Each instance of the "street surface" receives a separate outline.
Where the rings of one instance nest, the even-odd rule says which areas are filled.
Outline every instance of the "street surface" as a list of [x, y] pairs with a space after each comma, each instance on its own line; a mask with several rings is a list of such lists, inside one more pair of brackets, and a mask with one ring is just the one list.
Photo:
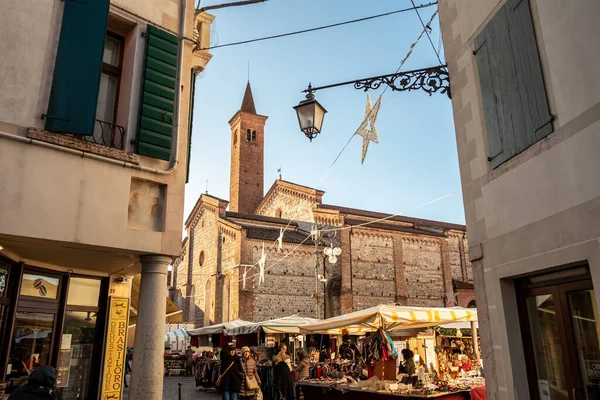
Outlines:
[[[216, 393], [203, 390], [196, 390], [194, 379], [191, 377], [164, 377], [163, 396], [163, 400], [178, 400], [178, 382], [182, 382], [182, 400], [217, 400], [222, 398]], [[129, 388], [125, 388], [123, 396], [124, 400], [128, 400], [128, 394]]]

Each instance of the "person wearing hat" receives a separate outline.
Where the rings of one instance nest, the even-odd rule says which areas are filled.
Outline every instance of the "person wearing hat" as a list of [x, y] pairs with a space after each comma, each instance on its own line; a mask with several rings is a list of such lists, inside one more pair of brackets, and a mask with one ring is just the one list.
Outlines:
[[236, 353], [236, 348], [233, 343], [229, 343], [221, 352], [221, 357], [220, 374], [222, 377], [219, 388], [221, 392], [223, 400], [237, 400], [242, 384], [244, 377], [244, 373], [241, 364], [240, 358]]
[[255, 360], [250, 355], [250, 351], [249, 347], [245, 346], [241, 350], [242, 354], [241, 365], [244, 372], [244, 378], [242, 382], [240, 393], [240, 400], [253, 400], [258, 392], [261, 385], [261, 381], [257, 371]]
[[41, 366], [34, 370], [28, 378], [28, 382], [14, 390], [10, 396], [10, 400], [39, 400], [56, 399], [55, 389], [57, 378], [57, 372], [55, 368], [51, 366]]

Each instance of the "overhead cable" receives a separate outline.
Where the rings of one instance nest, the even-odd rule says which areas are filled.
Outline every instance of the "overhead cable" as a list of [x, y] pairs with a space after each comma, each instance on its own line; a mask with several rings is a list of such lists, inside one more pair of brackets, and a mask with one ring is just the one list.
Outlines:
[[436, 1], [416, 6], [413, 1], [413, 7], [393, 11], [385, 13], [338, 23], [312, 28], [281, 34], [235, 42], [203, 48], [200, 50], [208, 50], [225, 47], [240, 45], [261, 41], [284, 37], [321, 30], [344, 25], [365, 21], [395, 14], [433, 6], [439, 3]]

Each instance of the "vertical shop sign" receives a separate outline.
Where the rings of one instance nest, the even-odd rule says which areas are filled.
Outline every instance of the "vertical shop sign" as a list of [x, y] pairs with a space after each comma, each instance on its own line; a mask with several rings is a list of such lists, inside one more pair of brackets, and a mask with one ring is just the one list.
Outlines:
[[129, 303], [129, 299], [125, 298], [109, 297], [109, 303], [108, 318], [104, 357], [104, 364], [101, 389], [101, 399], [121, 400], [122, 396], [122, 388], [124, 379], [127, 327], [128, 323]]
[[61, 349], [59, 359], [57, 371], [57, 379], [56, 383], [57, 387], [69, 387], [69, 379], [72, 355], [72, 351], [69, 347], [68, 349]]

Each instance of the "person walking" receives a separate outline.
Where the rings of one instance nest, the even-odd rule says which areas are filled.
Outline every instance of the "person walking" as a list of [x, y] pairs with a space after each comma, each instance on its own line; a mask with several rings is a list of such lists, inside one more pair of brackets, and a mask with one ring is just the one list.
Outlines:
[[279, 400], [290, 400], [294, 399], [294, 391], [292, 373], [287, 364], [279, 354], [274, 359], [274, 373], [275, 387], [277, 392], [279, 396]]
[[52, 400], [56, 399], [55, 390], [57, 378], [57, 370], [51, 366], [41, 366], [34, 370], [28, 378], [28, 382], [14, 390], [9, 397], [10, 400]]
[[185, 350], [186, 364], [186, 376], [192, 376], [193, 372], [193, 361], [194, 363], [193, 357], [195, 353], [191, 346], [188, 346], [186, 352]]
[[221, 392], [223, 400], [238, 400], [238, 393], [240, 392], [244, 375], [243, 369], [241, 364], [240, 357], [236, 353], [236, 349], [234, 343], [229, 343], [227, 347], [222, 350], [221, 355], [220, 375], [222, 376], [219, 388]]
[[240, 393], [240, 400], [253, 400], [260, 389], [261, 383], [256, 367], [256, 362], [250, 355], [250, 351], [249, 347], [245, 346], [241, 350], [242, 352], [241, 365], [244, 372], [244, 378], [242, 382]]

